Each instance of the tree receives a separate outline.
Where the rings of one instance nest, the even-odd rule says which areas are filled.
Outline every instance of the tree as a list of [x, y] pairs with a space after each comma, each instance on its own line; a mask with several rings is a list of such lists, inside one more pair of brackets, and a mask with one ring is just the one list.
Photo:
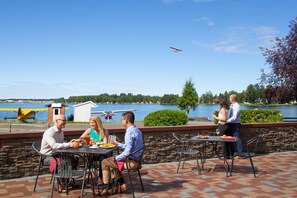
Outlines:
[[161, 96], [160, 103], [161, 104], [165, 104], [176, 105], [178, 102], [178, 98], [179, 98], [178, 94], [164, 94], [162, 98]]
[[66, 101], [64, 97], [60, 97], [62, 98], [58, 98], [54, 100], [54, 102], [59, 103], [66, 103]]
[[253, 85], [251, 83], [247, 88], [245, 94], [246, 92], [246, 102], [253, 103], [255, 103], [257, 96], [256, 91]]
[[202, 96], [200, 98], [200, 103], [211, 104], [213, 103], [213, 99], [214, 97], [211, 91], [207, 91], [206, 93], [202, 94]]
[[265, 84], [271, 85], [276, 88], [277, 88], [279, 97], [281, 96], [282, 102], [288, 102], [293, 100], [297, 101], [297, 16], [296, 19], [291, 21], [289, 26], [291, 29], [288, 35], [282, 38], [275, 38], [275, 46], [271, 49], [265, 49], [261, 48], [263, 54], [266, 58], [266, 63], [270, 64], [271, 73], [265, 74], [263, 68], [262, 71], [261, 82]]
[[251, 103], [263, 103], [261, 102], [265, 101], [265, 92], [264, 94], [265, 89], [263, 85], [255, 84], [256, 85], [249, 84], [245, 92], [245, 101]]
[[265, 87], [262, 85], [256, 84], [255, 87], [258, 94], [259, 99], [258, 97], [258, 103], [265, 103], [266, 100], [265, 95]]
[[190, 109], [196, 110], [195, 109], [198, 102], [198, 95], [195, 88], [194, 89], [194, 84], [190, 78], [188, 81], [186, 81], [182, 94], [178, 101], [178, 108], [184, 111], [186, 111], [187, 114], [189, 114]]

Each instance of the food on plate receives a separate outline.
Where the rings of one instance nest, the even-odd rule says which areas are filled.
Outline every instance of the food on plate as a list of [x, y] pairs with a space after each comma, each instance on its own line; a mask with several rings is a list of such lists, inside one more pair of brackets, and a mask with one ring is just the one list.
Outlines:
[[94, 144], [95, 145], [90, 146], [90, 148], [98, 148], [98, 145]]
[[73, 141], [73, 148], [79, 148], [81, 145], [82, 144], [78, 141]]
[[94, 145], [98, 142], [95, 140], [91, 139], [90, 142], [91, 145]]
[[102, 143], [100, 146], [100, 148], [111, 148], [115, 147], [115, 144], [109, 143]]
[[204, 139], [206, 139], [210, 137], [207, 135], [201, 134], [203, 135], [199, 134], [198, 133], [197, 138]]
[[235, 139], [236, 137], [224, 135], [219, 138], [226, 139]]

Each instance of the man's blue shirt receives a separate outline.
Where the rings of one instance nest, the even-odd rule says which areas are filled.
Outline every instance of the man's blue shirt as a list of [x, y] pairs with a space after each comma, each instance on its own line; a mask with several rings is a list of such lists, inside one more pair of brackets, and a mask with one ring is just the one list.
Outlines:
[[227, 123], [240, 123], [240, 117], [241, 115], [240, 110], [240, 106], [236, 101], [235, 103], [231, 105], [230, 109], [229, 118], [227, 119]]
[[[114, 158], [117, 159], [115, 160], [120, 161], [124, 159], [133, 152], [143, 147], [143, 140], [141, 131], [134, 125], [132, 125], [126, 129], [124, 144], [123, 143], [119, 143], [116, 145], [120, 148], [125, 150], [119, 155]], [[131, 156], [131, 158], [138, 160], [139, 160], [141, 155], [143, 151], [140, 151]]]

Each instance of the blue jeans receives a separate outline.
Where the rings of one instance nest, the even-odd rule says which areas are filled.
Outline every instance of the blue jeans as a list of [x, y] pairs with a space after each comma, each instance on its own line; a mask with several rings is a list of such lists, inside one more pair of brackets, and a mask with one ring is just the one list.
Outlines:
[[241, 124], [239, 123], [232, 123], [231, 126], [231, 130], [233, 134], [233, 136], [238, 138], [236, 142], [237, 150], [237, 152], [242, 152], [242, 143], [240, 137], [240, 130]]

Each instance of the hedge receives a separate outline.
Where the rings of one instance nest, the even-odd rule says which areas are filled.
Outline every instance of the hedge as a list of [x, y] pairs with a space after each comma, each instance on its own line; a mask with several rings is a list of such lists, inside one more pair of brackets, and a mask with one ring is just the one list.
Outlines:
[[[241, 110], [241, 119], [240, 117], [241, 123], [259, 123], [276, 122], [282, 122], [283, 120], [283, 118], [279, 110]], [[216, 124], [219, 122], [216, 120], [214, 120], [214, 123]], [[219, 111], [218, 111], [217, 111], [214, 112], [217, 116]]]
[[149, 114], [144, 118], [144, 126], [171, 126], [186, 125], [188, 121], [188, 117], [187, 114], [181, 111], [177, 110], [158, 110], [160, 111], [156, 111]]

